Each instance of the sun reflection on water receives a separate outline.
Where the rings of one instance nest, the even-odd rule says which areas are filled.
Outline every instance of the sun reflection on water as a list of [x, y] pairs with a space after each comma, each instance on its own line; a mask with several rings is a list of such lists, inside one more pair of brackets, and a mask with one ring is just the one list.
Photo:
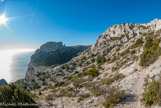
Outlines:
[[36, 51], [33, 49], [15, 49], [11, 50], [1, 50], [0, 53], [0, 79], [4, 79], [8, 82], [10, 82], [11, 78], [11, 65], [13, 61], [12, 60], [13, 56], [20, 53], [31, 52]]

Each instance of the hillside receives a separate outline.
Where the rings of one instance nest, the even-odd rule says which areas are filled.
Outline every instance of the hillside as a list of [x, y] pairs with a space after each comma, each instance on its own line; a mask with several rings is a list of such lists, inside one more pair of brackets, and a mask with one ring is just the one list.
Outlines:
[[[102, 34], [98, 38], [97, 42], [89, 48], [76, 57], [72, 58], [69, 62], [59, 65], [55, 67], [40, 71], [35, 74], [28, 76], [24, 79], [17, 82], [20, 85], [27, 86], [34, 85], [35, 88], [31, 91], [40, 97], [36, 101], [40, 104], [48, 104], [51, 106], [63, 107], [68, 108], [92, 108], [111, 107], [115, 106], [121, 108], [143, 108], [146, 106], [148, 106], [160, 104], [160, 98], [158, 98], [161, 94], [158, 90], [161, 84], [156, 80], [160, 80], [159, 76], [161, 69], [161, 42], [161, 20], [156, 19], [146, 24], [118, 24], [113, 26], [109, 28]], [[154, 98], [152, 100], [148, 99], [152, 97]], [[149, 90], [148, 87], [153, 87]], [[154, 95], [150, 96], [154, 93]]]
[[52, 68], [67, 62], [73, 58], [73, 57], [78, 56], [79, 53], [85, 50], [91, 46], [80, 46], [82, 45], [74, 46], [66, 46], [62, 44], [64, 43], [60, 42], [48, 42], [44, 44], [40, 47], [41, 48], [36, 50], [34, 55], [32, 55], [31, 60], [29, 64], [28, 70], [27, 71], [26, 76], [31, 76], [35, 74], [40, 71], [40, 72], [50, 68]]

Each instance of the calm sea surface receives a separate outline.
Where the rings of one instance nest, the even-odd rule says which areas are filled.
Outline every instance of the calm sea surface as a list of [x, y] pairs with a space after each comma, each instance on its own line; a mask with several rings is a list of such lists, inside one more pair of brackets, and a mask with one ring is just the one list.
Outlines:
[[33, 52], [25, 52], [27, 53], [15, 54], [17, 55], [13, 56], [12, 61], [10, 68], [11, 75], [10, 80], [10, 82], [13, 82], [20, 79], [24, 78], [28, 67], [29, 61], [30, 63], [30, 58], [33, 54]]
[[4, 79], [8, 82], [13, 82], [20, 79], [24, 78], [28, 67], [28, 65], [30, 61], [31, 56], [33, 55], [34, 51], [29, 49], [25, 50], [27, 49], [17, 49], [19, 50], [15, 49], [17, 50], [12, 50], [0, 51], [0, 79]]

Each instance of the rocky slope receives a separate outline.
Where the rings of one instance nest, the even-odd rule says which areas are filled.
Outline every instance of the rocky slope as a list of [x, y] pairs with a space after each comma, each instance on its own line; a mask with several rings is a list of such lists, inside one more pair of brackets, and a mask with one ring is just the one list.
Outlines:
[[154, 75], [159, 76], [161, 69], [160, 67], [161, 63], [161, 20], [156, 19], [150, 23], [144, 24], [118, 24], [113, 26], [109, 28], [102, 34], [98, 38], [97, 42], [90, 48], [81, 53], [79, 56], [75, 57], [68, 62], [58, 66], [38, 72], [33, 76], [29, 78], [28, 76], [24, 79], [16, 83], [24, 87], [28, 86], [33, 85], [32, 92], [36, 94], [39, 98], [36, 100], [40, 105], [47, 104], [52, 107], [57, 106], [57, 107], [74, 108], [99, 108], [106, 107], [129, 108], [145, 108], [145, 103], [141, 102], [142, 94], [144, 91], [145, 82], [144, 81], [145, 78], [149, 78], [149, 81]]
[[36, 73], [40, 71], [43, 71], [51, 67], [52, 67], [52, 68], [69, 61], [70, 60], [74, 57], [78, 55], [81, 52], [85, 50], [91, 46], [66, 46], [62, 44], [64, 43], [60, 42], [48, 42], [46, 43], [39, 48], [41, 49], [36, 50], [34, 55], [32, 55], [30, 63], [27, 71], [26, 76], [30, 76], [30, 77]]

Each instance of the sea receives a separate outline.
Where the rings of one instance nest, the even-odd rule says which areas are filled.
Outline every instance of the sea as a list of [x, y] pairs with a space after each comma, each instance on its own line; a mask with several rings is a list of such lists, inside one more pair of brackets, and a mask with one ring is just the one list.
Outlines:
[[16, 50], [4, 51], [0, 51], [0, 79], [4, 79], [9, 83], [14, 82], [25, 77], [26, 72], [30, 61], [30, 59], [34, 52], [34, 50], [25, 50], [21, 49], [23, 50]]

